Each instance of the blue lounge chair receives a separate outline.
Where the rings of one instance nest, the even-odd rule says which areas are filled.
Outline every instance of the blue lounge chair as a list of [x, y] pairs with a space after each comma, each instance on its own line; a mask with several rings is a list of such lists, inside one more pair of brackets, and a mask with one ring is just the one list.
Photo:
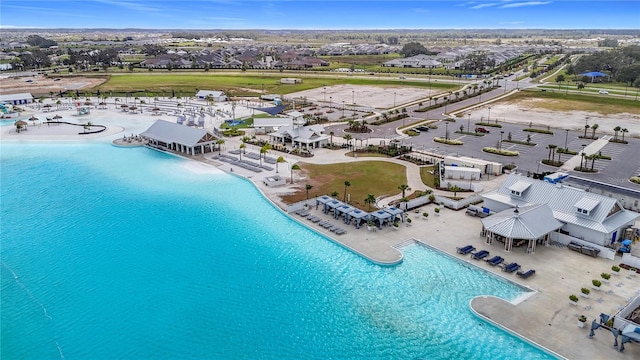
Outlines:
[[531, 276], [535, 274], [535, 270], [533, 269], [531, 269], [526, 272], [518, 271], [516, 274], [517, 276], [521, 278], [526, 279]]
[[472, 253], [471, 258], [474, 259], [479, 260], [483, 259], [488, 256], [489, 256], [490, 252], [485, 250], [481, 250], [475, 253]]
[[504, 266], [502, 270], [506, 272], [511, 273], [515, 272], [515, 271], [520, 269], [521, 267], [519, 264], [515, 263], [511, 263]]
[[457, 253], [465, 255], [471, 253], [469, 252], [475, 251], [475, 247], [471, 246], [473, 245], [468, 245], [466, 246], [461, 248], [457, 248]]
[[503, 258], [499, 256], [495, 256], [490, 259], [486, 260], [487, 263], [493, 266], [496, 266], [504, 262], [504, 258]]

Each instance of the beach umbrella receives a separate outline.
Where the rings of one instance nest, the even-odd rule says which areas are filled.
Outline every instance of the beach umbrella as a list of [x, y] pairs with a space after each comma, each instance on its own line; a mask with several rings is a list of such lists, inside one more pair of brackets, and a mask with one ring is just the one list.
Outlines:
[[626, 239], [622, 241], [622, 244], [626, 246], [628, 246], [632, 244], [632, 241], [630, 239]]

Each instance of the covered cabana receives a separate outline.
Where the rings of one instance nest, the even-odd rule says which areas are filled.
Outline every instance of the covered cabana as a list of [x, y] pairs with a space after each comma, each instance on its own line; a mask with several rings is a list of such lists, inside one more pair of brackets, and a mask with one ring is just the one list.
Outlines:
[[607, 74], [597, 71], [593, 71], [591, 72], [586, 72], [579, 75], [579, 76], [586, 77], [584, 76], [589, 77], [591, 78], [591, 82], [594, 82], [595, 78], [607, 77], [608, 78], [611, 76]]
[[389, 220], [393, 215], [383, 210], [378, 210], [370, 213], [370, 217], [369, 219], [377, 223], [376, 225], [380, 228], [384, 225], [389, 222]]
[[363, 211], [359, 209], [354, 209], [354, 210], [347, 214], [346, 213], [346, 218], [347, 218], [346, 222], [349, 223], [351, 219], [354, 219], [355, 224], [356, 228], [360, 229], [359, 228], [362, 223], [368, 221], [369, 217], [369, 213]]
[[345, 218], [343, 219], [345, 223], [348, 223], [347, 218], [348, 220], [347, 214], [356, 209], [350, 205], [344, 204], [334, 209], [334, 218], [338, 218], [342, 216]]
[[486, 237], [486, 243], [490, 244], [494, 241], [503, 242], [505, 251], [510, 251], [515, 246], [527, 245], [527, 253], [535, 253], [536, 244], [548, 245], [549, 241], [549, 233], [555, 231], [564, 225], [554, 218], [551, 208], [545, 204], [537, 204], [519, 208], [505, 210], [491, 216], [481, 219], [483, 226], [482, 235]]
[[384, 208], [383, 210], [388, 213], [392, 215], [392, 217], [393, 217], [391, 221], [392, 223], [397, 221], [399, 216], [399, 218], [400, 222], [404, 222], [404, 216], [403, 218], [404, 211], [398, 208], [394, 207], [390, 207], [388, 208]]
[[334, 199], [324, 204], [323, 212], [326, 214], [327, 214], [332, 211], [335, 211], [336, 208], [345, 204], [337, 200]]
[[332, 197], [325, 195], [321, 196], [316, 198], [316, 210], [318, 210], [319, 205], [322, 204], [324, 208], [324, 206], [325, 204], [335, 199], [332, 198]]

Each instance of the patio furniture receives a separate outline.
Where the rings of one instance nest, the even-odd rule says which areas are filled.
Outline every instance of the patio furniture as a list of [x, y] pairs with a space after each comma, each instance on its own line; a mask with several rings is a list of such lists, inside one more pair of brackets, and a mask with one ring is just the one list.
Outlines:
[[475, 247], [471, 246], [473, 245], [468, 245], [461, 248], [459, 246], [457, 249], [457, 253], [465, 255], [471, 253], [469, 252], [475, 251]]
[[503, 258], [499, 256], [495, 256], [490, 259], [486, 260], [487, 263], [492, 266], [496, 266], [504, 262], [504, 258]]
[[509, 272], [507, 273], [512, 273], [521, 268], [521, 267], [519, 264], [515, 263], [510, 263], [503, 267], [502, 271]]
[[533, 269], [531, 269], [526, 272], [518, 271], [516, 274], [517, 276], [521, 278], [526, 279], [535, 274], [535, 270]]
[[472, 253], [471, 258], [476, 260], [480, 260], [485, 258], [485, 257], [489, 256], [490, 252], [485, 250], [481, 250], [475, 253]]

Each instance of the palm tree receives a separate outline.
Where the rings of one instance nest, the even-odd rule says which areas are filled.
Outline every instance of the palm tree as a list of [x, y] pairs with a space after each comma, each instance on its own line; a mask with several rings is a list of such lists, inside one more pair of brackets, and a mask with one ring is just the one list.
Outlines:
[[347, 143], [349, 149], [351, 148], [350, 141], [351, 139], [352, 141], [352, 136], [349, 134], [345, 134], [343, 137], [343, 138]]
[[622, 134], [622, 139], [623, 143], [625, 141], [624, 138], [626, 132], [627, 134], [628, 130], [629, 129], [623, 128], [620, 130]]
[[344, 194], [343, 201], [346, 202], [347, 188], [351, 186], [351, 183], [349, 181], [345, 181], [344, 184], [345, 188], [344, 186]]
[[293, 164], [291, 167], [291, 184], [293, 184], [293, 171], [296, 170], [301, 170], [300, 166], [297, 164]]
[[276, 173], [278, 173], [278, 164], [281, 163], [286, 162], [284, 158], [281, 156], [279, 156], [276, 161]]
[[548, 157], [548, 161], [550, 161], [551, 157], [552, 150], [551, 145], [548, 145], [547, 148], [549, 150]]
[[265, 157], [266, 159], [266, 155], [268, 151], [272, 149], [272, 146], [269, 144], [265, 144], [265, 145], [261, 147], [260, 152], [259, 161], [260, 159], [260, 166], [262, 166], [262, 158]]
[[614, 141], [617, 141], [617, 137], [618, 133], [619, 132], [621, 131], [621, 127], [619, 126], [617, 126], [613, 129], [615, 133], [614, 136]]
[[587, 135], [587, 130], [591, 127], [587, 124], [586, 123], [584, 130], [585, 128], [584, 134], [584, 138], [588, 137], [587, 136], [586, 133]]
[[367, 194], [367, 196], [364, 201], [369, 206], [369, 210], [371, 210], [371, 205], [375, 203], [376, 200], [374, 195], [372, 194]]
[[585, 84], [583, 83], [579, 83], [577, 86], [577, 87], [579, 90], [580, 93], [581, 91], [581, 90], [585, 88]]
[[423, 105], [422, 101], [421, 103], [420, 101], [418, 104], [418, 110], [420, 110]]
[[555, 150], [557, 147], [557, 145], [551, 144], [549, 146], [548, 144], [548, 148], [554, 153], [551, 155], [551, 159], [554, 159], [555, 157]]
[[599, 158], [598, 154], [595, 153], [588, 156], [588, 159], [592, 160], [591, 171], [595, 170], [594, 169], [594, 166], [595, 160]]
[[332, 139], [335, 133], [333, 132], [335, 131], [330, 131], [329, 136], [330, 134], [330, 145], [333, 146], [333, 142]]
[[222, 145], [226, 142], [222, 139], [218, 139], [216, 142], [217, 146], [218, 144], [219, 154], [221, 154], [221, 149]]
[[309, 197], [309, 189], [310, 191], [313, 187], [312, 185], [308, 184], [305, 185], [306, 191], [306, 198], [308, 201]]
[[591, 126], [592, 134], [592, 139], [595, 139], [595, 135], [596, 129], [600, 126], [597, 124], [595, 124]]
[[409, 186], [406, 184], [402, 184], [397, 188], [400, 189], [402, 192], [402, 198], [405, 198], [405, 193], [407, 190], [411, 190]]
[[458, 191], [461, 191], [462, 189], [456, 185], [449, 187], [449, 190], [454, 192], [454, 199], [456, 196]]
[[242, 142], [239, 147], [240, 149], [240, 154], [239, 152], [240, 160], [241, 162], [242, 160], [242, 156], [243, 152], [246, 147], [245, 143], [243, 142]]

